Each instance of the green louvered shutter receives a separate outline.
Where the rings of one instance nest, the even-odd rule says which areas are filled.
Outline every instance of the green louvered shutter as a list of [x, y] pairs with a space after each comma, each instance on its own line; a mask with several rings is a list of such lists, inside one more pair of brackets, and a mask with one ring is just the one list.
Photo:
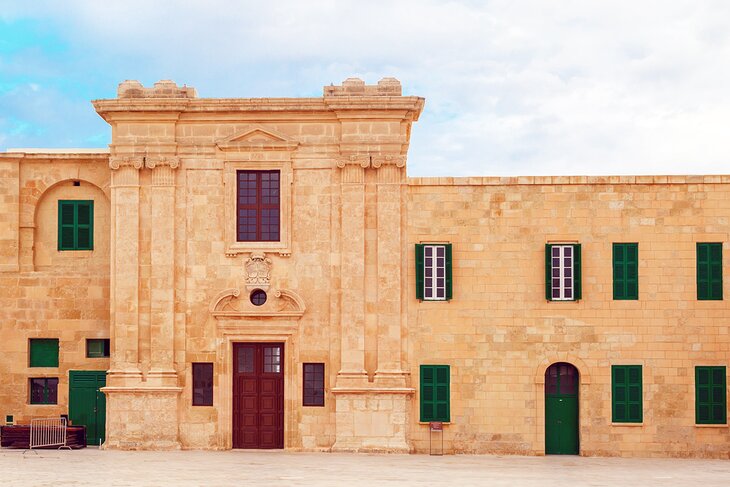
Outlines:
[[73, 201], [58, 201], [58, 250], [71, 250], [75, 249], [75, 205]]
[[416, 290], [416, 299], [423, 300], [424, 294], [424, 244], [416, 244], [415, 246]]
[[695, 370], [696, 408], [696, 424], [726, 424], [727, 420], [726, 409], [726, 366], [697, 366]]
[[552, 244], [546, 244], [545, 247], [545, 294], [546, 300], [551, 301], [552, 299], [552, 266], [551, 262], [552, 248]]
[[450, 422], [450, 367], [447, 365], [421, 365], [420, 370], [420, 422], [426, 422], [435, 421]]
[[453, 290], [452, 267], [452, 244], [446, 244], [445, 247], [445, 289], [446, 293], [445, 300], [452, 300]]
[[613, 243], [613, 300], [634, 300], [638, 299], [638, 244], [634, 243]]
[[578, 300], [582, 299], [582, 269], [581, 248], [581, 244], [576, 244], [573, 246], [574, 250], [574, 283], [575, 287], [574, 292], [574, 300]]
[[612, 422], [618, 422], [639, 423], [643, 421], [642, 367], [639, 365], [628, 365], [624, 366], [612, 366]]
[[696, 243], [697, 259], [697, 300], [723, 300], [722, 270], [722, 243]]
[[77, 213], [77, 223], [76, 227], [77, 235], [76, 250], [93, 250], [93, 201], [78, 201], [76, 205]]

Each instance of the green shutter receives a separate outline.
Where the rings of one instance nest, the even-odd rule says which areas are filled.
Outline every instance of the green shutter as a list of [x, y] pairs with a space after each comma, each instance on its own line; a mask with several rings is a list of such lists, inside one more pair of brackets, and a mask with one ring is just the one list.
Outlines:
[[450, 422], [450, 367], [447, 365], [420, 365], [420, 422], [426, 422], [435, 421]]
[[446, 283], [445, 281], [446, 300], [452, 299], [453, 290], [452, 267], [452, 244], [445, 244], [445, 275]]
[[545, 247], [545, 294], [546, 300], [551, 301], [552, 299], [552, 267], [551, 263], [552, 249], [552, 244], [546, 244]]
[[723, 300], [722, 267], [722, 243], [696, 243], [697, 255], [697, 300]]
[[581, 275], [582, 273], [581, 250], [581, 244], [576, 244], [573, 246], [574, 250], [574, 285], [575, 287], [573, 297], [574, 295], [574, 300], [578, 300], [582, 299], [582, 279]]
[[58, 205], [58, 250], [93, 250], [93, 200], [59, 200]]
[[699, 366], [695, 368], [695, 380], [696, 400], [695, 404], [697, 424], [726, 424], [727, 420], [726, 407], [726, 366]]
[[638, 244], [634, 243], [613, 243], [613, 300], [634, 300], [638, 299]]
[[30, 339], [29, 347], [30, 349], [29, 367], [58, 367], [59, 361], [59, 339]]
[[416, 244], [415, 247], [416, 273], [416, 299], [423, 300], [424, 292], [424, 244]]
[[642, 366], [638, 365], [628, 365], [624, 366], [612, 366], [612, 422], [618, 422], [639, 423], [643, 421], [643, 397], [642, 374]]

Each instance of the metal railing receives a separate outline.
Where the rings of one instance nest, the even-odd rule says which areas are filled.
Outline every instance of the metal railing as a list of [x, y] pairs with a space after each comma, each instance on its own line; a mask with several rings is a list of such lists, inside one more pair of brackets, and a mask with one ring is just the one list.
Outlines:
[[32, 419], [30, 427], [30, 435], [29, 450], [40, 448], [56, 446], [60, 449], [71, 449], [67, 444], [67, 421], [65, 417], [47, 418]]

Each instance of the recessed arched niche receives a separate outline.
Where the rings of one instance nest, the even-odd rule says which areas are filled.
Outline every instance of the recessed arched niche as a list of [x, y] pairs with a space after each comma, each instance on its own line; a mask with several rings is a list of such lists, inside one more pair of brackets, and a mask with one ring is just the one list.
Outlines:
[[[70, 179], [56, 183], [45, 190], [38, 200], [35, 206], [33, 225], [33, 263], [36, 270], [61, 267], [108, 268], [110, 251], [110, 203], [108, 197], [101, 188], [88, 181], [76, 179]], [[93, 201], [92, 245], [90, 250], [59, 250], [59, 201]]]

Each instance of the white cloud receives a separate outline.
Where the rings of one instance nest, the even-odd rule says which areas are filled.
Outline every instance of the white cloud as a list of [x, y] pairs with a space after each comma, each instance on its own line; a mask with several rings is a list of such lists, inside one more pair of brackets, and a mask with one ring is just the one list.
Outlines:
[[168, 77], [197, 87], [202, 96], [319, 96], [322, 86], [357, 74], [372, 83], [389, 74], [400, 78], [407, 93], [426, 97], [426, 111], [414, 129], [408, 169], [411, 175], [699, 173], [728, 173], [730, 138], [724, 135], [730, 113], [728, 82], [730, 78], [730, 2], [720, 1], [515, 1], [350, 1], [342, 0], [255, 2], [212, 0], [195, 2], [147, 1], [102, 2], [77, 0], [62, 2], [39, 2], [4, 12], [6, 18], [31, 15], [54, 19], [80, 52], [116, 61], [125, 78], [141, 78], [146, 83]]

